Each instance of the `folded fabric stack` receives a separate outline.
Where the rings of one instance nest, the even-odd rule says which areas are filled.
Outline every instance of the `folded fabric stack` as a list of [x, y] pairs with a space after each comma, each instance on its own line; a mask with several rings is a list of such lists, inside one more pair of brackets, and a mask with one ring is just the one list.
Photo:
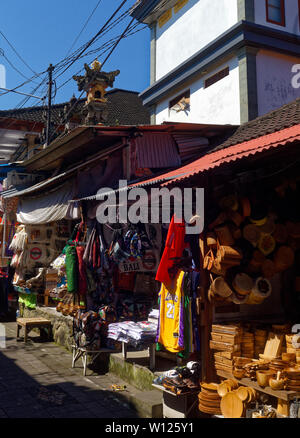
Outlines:
[[148, 316], [148, 322], [154, 323], [154, 324], [158, 325], [159, 317], [159, 309], [152, 309]]
[[145, 344], [154, 343], [156, 335], [157, 327], [156, 325], [147, 321], [139, 322], [136, 323], [132, 321], [123, 321], [125, 322], [114, 323], [109, 325], [108, 330], [108, 338], [118, 341], [127, 343], [136, 347]]

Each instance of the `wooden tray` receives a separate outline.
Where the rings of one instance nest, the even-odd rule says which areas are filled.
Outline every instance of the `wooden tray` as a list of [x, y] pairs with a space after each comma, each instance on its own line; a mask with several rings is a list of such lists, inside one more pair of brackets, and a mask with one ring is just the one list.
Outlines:
[[244, 416], [244, 413], [245, 409], [244, 404], [239, 397], [236, 392], [229, 392], [222, 398], [221, 403], [221, 411], [225, 418], [240, 418]]

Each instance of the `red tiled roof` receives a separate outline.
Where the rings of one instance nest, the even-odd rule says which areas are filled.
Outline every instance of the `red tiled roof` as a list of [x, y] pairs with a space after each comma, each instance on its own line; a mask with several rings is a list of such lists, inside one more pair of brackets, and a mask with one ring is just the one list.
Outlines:
[[180, 182], [193, 176], [202, 173], [230, 162], [233, 162], [246, 157], [274, 148], [295, 142], [296, 141], [300, 141], [300, 124], [296, 125], [252, 140], [235, 145], [210, 153], [187, 165], [143, 182], [134, 184], [133, 186], [144, 186], [159, 183], [164, 186], [176, 182]]
[[279, 108], [242, 125], [225, 141], [214, 148], [215, 151], [226, 148], [230, 146], [258, 138], [265, 135], [277, 132], [300, 123], [300, 98], [299, 98]]

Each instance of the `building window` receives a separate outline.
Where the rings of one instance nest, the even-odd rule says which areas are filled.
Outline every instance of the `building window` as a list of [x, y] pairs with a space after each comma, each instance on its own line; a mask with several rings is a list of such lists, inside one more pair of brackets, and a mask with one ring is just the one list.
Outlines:
[[178, 112], [183, 111], [188, 111], [190, 108], [190, 90], [187, 90], [187, 91], [178, 96], [170, 101], [169, 104], [169, 111], [174, 111]]
[[267, 21], [278, 25], [285, 26], [285, 1], [283, 0], [266, 0], [266, 11]]
[[222, 70], [205, 80], [204, 88], [207, 88], [229, 75], [229, 67], [226, 67], [226, 68]]

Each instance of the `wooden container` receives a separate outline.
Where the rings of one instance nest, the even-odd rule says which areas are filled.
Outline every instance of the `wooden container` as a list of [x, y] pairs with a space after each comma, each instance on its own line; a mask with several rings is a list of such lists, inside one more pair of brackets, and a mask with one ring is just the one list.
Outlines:
[[269, 381], [269, 385], [271, 388], [272, 389], [276, 391], [277, 390], [283, 390], [285, 386], [285, 381], [284, 379], [280, 379], [270, 378]]
[[288, 363], [293, 362], [297, 361], [296, 360], [296, 354], [294, 353], [282, 353], [282, 359], [283, 361]]
[[223, 226], [216, 227], [215, 230], [214, 230], [221, 245], [229, 246], [233, 245], [235, 241], [234, 240], [229, 228], [227, 225], [223, 225]]
[[276, 271], [275, 263], [271, 260], [270, 259], [266, 259], [262, 265], [261, 268], [263, 276], [268, 279], [272, 278], [275, 275]]
[[216, 278], [215, 279], [212, 284], [211, 287], [214, 293], [215, 293], [222, 297], [227, 298], [231, 296], [233, 292], [232, 291], [228, 285], [223, 277], [220, 276]]
[[258, 385], [262, 387], [266, 387], [269, 386], [269, 379], [273, 377], [274, 376], [274, 372], [269, 370], [260, 370], [256, 371], [256, 377]]
[[281, 246], [276, 252], [274, 259], [275, 267], [277, 272], [281, 272], [287, 269], [292, 266], [294, 262], [294, 258], [295, 258], [293, 249], [287, 246]]
[[288, 235], [286, 226], [282, 224], [277, 223], [275, 226], [275, 229], [273, 235], [274, 238], [277, 243], [282, 244], [286, 242]]
[[241, 295], [249, 295], [254, 285], [253, 282], [252, 278], [247, 275], [247, 274], [242, 273], [236, 275], [233, 281], [233, 286], [236, 292]]
[[257, 246], [260, 236], [260, 232], [257, 226], [253, 224], [247, 224], [243, 229], [243, 237], [248, 241], [255, 247]]

